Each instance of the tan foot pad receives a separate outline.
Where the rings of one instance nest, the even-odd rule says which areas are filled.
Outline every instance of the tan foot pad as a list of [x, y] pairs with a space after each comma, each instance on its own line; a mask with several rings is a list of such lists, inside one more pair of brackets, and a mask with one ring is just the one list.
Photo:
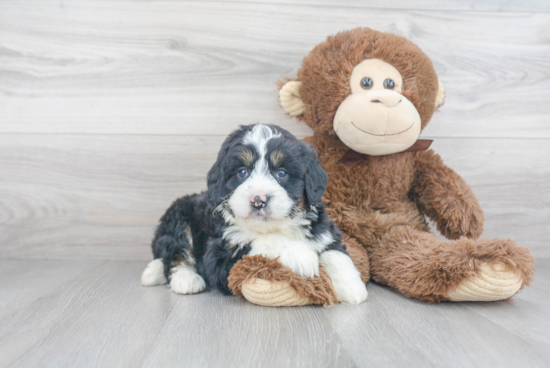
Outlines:
[[447, 297], [451, 301], [494, 301], [507, 299], [513, 296], [520, 288], [522, 284], [522, 280], [520, 276], [513, 272], [506, 269], [503, 264], [498, 264], [490, 265], [486, 263], [481, 263], [477, 276], [469, 278], [462, 282], [458, 288], [448, 293]]
[[255, 278], [250, 281], [243, 284], [242, 287], [242, 295], [250, 302], [258, 305], [267, 306], [300, 306], [312, 304], [311, 298], [299, 296], [289, 283], [285, 282], [272, 282]]

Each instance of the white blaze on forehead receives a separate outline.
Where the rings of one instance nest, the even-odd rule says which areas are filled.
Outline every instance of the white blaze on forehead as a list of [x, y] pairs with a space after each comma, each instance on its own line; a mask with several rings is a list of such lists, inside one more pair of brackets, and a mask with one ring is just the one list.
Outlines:
[[264, 157], [266, 153], [267, 149], [267, 143], [270, 139], [275, 138], [281, 137], [281, 133], [276, 130], [271, 128], [268, 126], [260, 124], [256, 124], [245, 136], [243, 140], [243, 144], [249, 144], [254, 146], [258, 152], [260, 159]]
[[270, 139], [281, 137], [281, 133], [265, 125], [258, 124], [253, 127], [251, 131], [246, 134], [243, 140], [243, 144], [249, 145], [253, 145], [256, 149], [258, 153], [258, 160], [256, 161], [254, 169], [251, 175], [253, 177], [257, 176], [260, 174], [266, 177], [266, 179], [275, 181], [268, 171], [267, 154], [267, 144]]
[[276, 182], [273, 177], [269, 174], [266, 153], [267, 155], [267, 144], [270, 139], [282, 137], [281, 136], [280, 132], [265, 125], [256, 124], [251, 131], [246, 134], [243, 140], [243, 144], [252, 145], [255, 147], [258, 153], [258, 159], [255, 164], [254, 170], [251, 174], [251, 177], [256, 177], [259, 175], [263, 176], [268, 181], [272, 181]]

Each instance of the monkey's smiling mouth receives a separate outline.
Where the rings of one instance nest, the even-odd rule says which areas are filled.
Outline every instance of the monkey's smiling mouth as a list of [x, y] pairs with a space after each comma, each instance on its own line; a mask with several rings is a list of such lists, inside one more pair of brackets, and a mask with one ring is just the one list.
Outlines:
[[411, 129], [415, 124], [415, 122], [412, 123], [411, 126], [410, 126], [404, 130], [396, 133], [388, 134], [377, 134], [368, 132], [363, 130], [358, 127], [352, 122], [351, 123], [354, 127], [360, 131], [370, 135], [377, 136], [393, 136], [401, 134]]

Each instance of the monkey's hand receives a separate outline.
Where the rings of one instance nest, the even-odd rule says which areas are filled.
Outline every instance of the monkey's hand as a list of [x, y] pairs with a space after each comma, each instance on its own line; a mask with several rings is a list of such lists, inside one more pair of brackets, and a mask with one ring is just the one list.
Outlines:
[[483, 212], [477, 200], [469, 187], [466, 185], [461, 191], [454, 193], [449, 193], [446, 197], [441, 199], [437, 207], [433, 209], [439, 214], [435, 216], [438, 230], [449, 239], [457, 239], [461, 237], [466, 237], [475, 239], [479, 238], [483, 231], [483, 227], [484, 217]]
[[437, 229], [446, 237], [450, 239], [457, 239], [461, 237], [466, 237], [476, 239], [482, 234], [483, 230], [484, 215], [476, 196], [468, 185], [456, 172], [444, 165], [439, 155], [430, 150], [426, 152], [419, 152], [417, 156], [415, 181], [412, 192], [420, 209], [437, 224]]

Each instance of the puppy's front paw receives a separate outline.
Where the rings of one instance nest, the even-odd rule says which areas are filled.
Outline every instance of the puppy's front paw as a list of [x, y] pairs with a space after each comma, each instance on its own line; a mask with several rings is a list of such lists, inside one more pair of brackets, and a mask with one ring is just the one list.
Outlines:
[[357, 305], [363, 302], [367, 299], [368, 295], [367, 289], [365, 284], [360, 280], [349, 283], [350, 284], [345, 285], [338, 285], [338, 287], [335, 286], [337, 293], [339, 301], [345, 303]]
[[181, 266], [177, 266], [179, 267], [174, 268], [171, 278], [170, 285], [171, 289], [176, 293], [181, 294], [193, 294], [198, 293], [204, 290], [206, 286], [204, 279], [198, 274], [192, 270]]
[[361, 279], [360, 273], [355, 267], [350, 257], [346, 254], [339, 251], [333, 250], [325, 252], [320, 255], [320, 261], [330, 277], [339, 301], [344, 303], [353, 304], [359, 304], [367, 299], [368, 293], [365, 285]]
[[305, 278], [311, 278], [319, 275], [319, 259], [317, 254], [313, 252], [308, 252], [302, 251], [302, 252], [291, 250], [287, 250], [281, 254], [279, 260], [285, 267], [289, 268], [297, 275], [301, 276]]

